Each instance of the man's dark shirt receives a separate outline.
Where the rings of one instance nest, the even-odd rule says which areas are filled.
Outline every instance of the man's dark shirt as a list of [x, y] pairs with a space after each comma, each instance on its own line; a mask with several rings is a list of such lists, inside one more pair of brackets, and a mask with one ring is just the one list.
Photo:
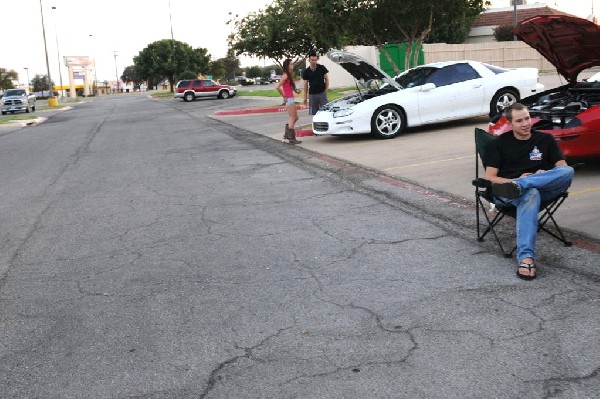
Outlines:
[[556, 162], [565, 159], [557, 144], [553, 136], [549, 134], [532, 130], [532, 136], [527, 140], [519, 140], [515, 138], [512, 130], [497, 137], [489, 143], [486, 152], [486, 159], [487, 165], [499, 169], [498, 176], [511, 179], [520, 177], [524, 173], [534, 173], [539, 170], [549, 170], [555, 167]]
[[309, 94], [319, 94], [325, 91], [325, 75], [329, 72], [327, 68], [318, 63], [314, 71], [309, 67], [303, 72], [302, 79], [309, 82]]

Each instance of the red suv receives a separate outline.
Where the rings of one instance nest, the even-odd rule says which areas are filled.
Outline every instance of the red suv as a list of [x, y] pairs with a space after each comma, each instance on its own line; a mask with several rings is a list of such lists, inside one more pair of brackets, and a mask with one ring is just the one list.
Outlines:
[[182, 80], [177, 83], [174, 96], [177, 98], [183, 98], [184, 101], [189, 102], [194, 100], [198, 97], [216, 97], [221, 99], [225, 99], [233, 97], [236, 95], [236, 91], [234, 87], [219, 84], [209, 79], [194, 79], [192, 80]]

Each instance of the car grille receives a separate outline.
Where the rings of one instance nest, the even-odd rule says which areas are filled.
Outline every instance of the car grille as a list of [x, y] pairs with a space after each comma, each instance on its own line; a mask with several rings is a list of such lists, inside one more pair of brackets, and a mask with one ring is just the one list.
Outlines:
[[326, 122], [314, 122], [313, 125], [313, 129], [316, 131], [320, 132], [324, 132], [328, 131], [328, 123]]
[[4, 100], [4, 104], [7, 105], [16, 105], [21, 104], [24, 102], [21, 100], [14, 100], [6, 99], [8, 100]]

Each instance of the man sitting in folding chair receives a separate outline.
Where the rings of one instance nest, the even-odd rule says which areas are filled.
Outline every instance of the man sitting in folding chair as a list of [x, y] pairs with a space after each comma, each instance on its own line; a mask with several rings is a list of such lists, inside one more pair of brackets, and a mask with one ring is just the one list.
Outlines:
[[516, 227], [517, 243], [517, 259], [518, 263], [517, 276], [523, 279], [530, 280], [536, 278], [535, 255], [535, 246], [538, 228], [538, 217], [541, 201], [549, 200], [566, 191], [571, 184], [574, 174], [573, 168], [568, 166], [561, 151], [552, 135], [532, 130], [532, 122], [527, 108], [519, 103], [515, 103], [504, 111], [512, 130], [492, 140], [486, 150], [486, 156], [488, 163], [485, 173], [485, 178], [492, 182], [492, 193], [517, 207]]

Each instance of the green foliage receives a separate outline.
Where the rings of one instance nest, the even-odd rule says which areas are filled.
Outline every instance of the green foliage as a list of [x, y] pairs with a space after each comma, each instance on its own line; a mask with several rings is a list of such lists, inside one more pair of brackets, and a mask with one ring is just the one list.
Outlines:
[[14, 88], [12, 81], [18, 79], [18, 75], [16, 71], [12, 70], [8, 70], [4, 68], [0, 68], [0, 89], [5, 90]]
[[184, 71], [178, 76], [178, 80], [190, 79], [194, 79], [198, 78], [198, 74], [191, 71]]
[[41, 92], [46, 91], [46, 92], [50, 90], [51, 89], [49, 88], [54, 86], [54, 82], [50, 81], [49, 80], [47, 75], [42, 75], [36, 74], [31, 81], [31, 85], [32, 87], [34, 92]]
[[496, 41], [500, 42], [505, 41], [513, 41], [514, 37], [513, 32], [514, 26], [512, 25], [500, 25], [493, 29], [493, 34], [496, 40]]
[[145, 80], [142, 76], [139, 75], [137, 70], [134, 65], [132, 65], [125, 68], [121, 77], [120, 78], [121, 81], [126, 83], [131, 82], [132, 82], [135, 88], [139, 88], [140, 86]]
[[146, 48], [139, 52], [138, 56], [134, 57], [134, 64], [135, 74], [141, 78], [148, 81], [149, 88], [164, 79], [168, 79], [173, 92], [173, 86], [179, 74], [185, 71], [191, 71], [197, 75], [208, 72], [210, 57], [205, 48], [193, 48], [188, 44], [176, 40], [164, 39], [149, 44]]
[[209, 73], [215, 80], [219, 80], [224, 78], [226, 74], [225, 65], [224, 61], [221, 59], [217, 59], [219, 60], [212, 61], [210, 62], [209, 67]]
[[331, 36], [319, 30], [335, 24], [334, 20], [328, 20], [326, 15], [316, 15], [313, 0], [275, 0], [263, 10], [251, 13], [241, 19], [227, 22], [235, 25], [235, 33], [230, 36], [229, 44], [235, 55], [244, 54], [260, 58], [269, 58], [279, 65], [287, 58], [297, 61], [313, 49], [322, 50], [328, 49], [337, 43], [337, 35]]

